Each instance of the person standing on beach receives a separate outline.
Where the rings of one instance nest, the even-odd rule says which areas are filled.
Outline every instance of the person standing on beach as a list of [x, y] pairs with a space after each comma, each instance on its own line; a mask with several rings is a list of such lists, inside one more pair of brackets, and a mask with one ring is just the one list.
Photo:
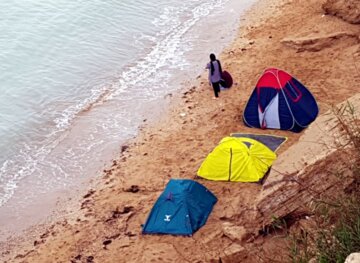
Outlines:
[[210, 62], [206, 65], [206, 69], [210, 70], [209, 71], [209, 82], [211, 82], [214, 92], [215, 97], [213, 98], [215, 99], [219, 97], [218, 93], [220, 92], [220, 83], [222, 70], [220, 61], [218, 60], [214, 54], [210, 54]]

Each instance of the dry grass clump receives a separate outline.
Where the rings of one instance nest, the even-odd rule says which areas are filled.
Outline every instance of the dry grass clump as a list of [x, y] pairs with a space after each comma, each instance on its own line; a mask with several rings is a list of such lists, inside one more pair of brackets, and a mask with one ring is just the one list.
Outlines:
[[[347, 256], [354, 252], [360, 251], [360, 193], [359, 189], [360, 181], [360, 121], [353, 106], [349, 103], [339, 107], [334, 107], [333, 111], [335, 115], [337, 126], [340, 129], [342, 137], [342, 144], [337, 147], [351, 147], [353, 156], [348, 158], [349, 162], [348, 166], [352, 172], [352, 184], [342, 193], [339, 196], [325, 197], [312, 203], [311, 207], [313, 214], [312, 219], [316, 225], [311, 231], [302, 229], [289, 236], [290, 242], [290, 261], [299, 263], [312, 261], [325, 263], [332, 262], [344, 262]], [[341, 184], [341, 176], [339, 176], [339, 184]]]

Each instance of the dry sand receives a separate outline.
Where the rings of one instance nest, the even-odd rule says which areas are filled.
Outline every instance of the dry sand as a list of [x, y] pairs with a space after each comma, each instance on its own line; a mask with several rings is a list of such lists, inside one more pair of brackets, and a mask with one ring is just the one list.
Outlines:
[[[220, 93], [220, 99], [213, 100], [212, 90], [208, 84], [205, 73], [197, 78], [198, 84], [187, 88], [185, 92], [173, 96], [173, 102], [168, 114], [157, 123], [144, 125], [138, 137], [122, 147], [123, 151], [119, 157], [96, 183], [96, 188], [90, 190], [69, 217], [48, 227], [34, 239], [19, 243], [14, 247], [3, 243], [0, 258], [9, 262], [218, 262], [221, 256], [223, 262], [267, 262], [259, 255], [246, 256], [256, 244], [256, 233], [247, 231], [257, 225], [254, 219], [257, 212], [254, 208], [255, 202], [262, 189], [262, 184], [213, 182], [195, 178], [196, 172], [205, 157], [223, 137], [233, 132], [252, 132], [281, 135], [289, 138], [278, 152], [280, 158], [290, 146], [296, 144], [302, 134], [274, 130], [266, 131], [256, 130], [245, 127], [242, 121], [242, 112], [260, 74], [266, 67], [277, 67], [288, 71], [309, 88], [318, 102], [322, 114], [334, 104], [340, 102], [359, 92], [360, 70], [360, 47], [359, 42], [360, 26], [347, 23], [336, 17], [325, 15], [318, 0], [303, 1], [299, 0], [261, 0], [242, 19], [238, 37], [220, 56], [224, 69], [232, 73], [235, 83], [232, 89]], [[170, 178], [189, 178], [198, 180], [215, 194], [219, 200], [209, 218], [207, 224], [191, 237], [141, 235], [141, 227], [154, 203]], [[264, 250], [274, 248], [264, 243]]]

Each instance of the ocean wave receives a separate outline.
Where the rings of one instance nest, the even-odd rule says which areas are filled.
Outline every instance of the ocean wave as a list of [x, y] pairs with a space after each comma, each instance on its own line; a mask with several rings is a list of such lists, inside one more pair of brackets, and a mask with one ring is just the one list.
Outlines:
[[[134, 36], [132, 42], [144, 51], [139, 56], [121, 70], [118, 76], [114, 76], [113, 81], [104, 80], [105, 84], [93, 85], [90, 89], [86, 98], [79, 99], [56, 115], [53, 121], [54, 127], [48, 130], [46, 135], [21, 145], [21, 150], [2, 163], [0, 167], [0, 207], [4, 204], [13, 196], [20, 181], [36, 172], [41, 174], [41, 170], [45, 165], [57, 177], [68, 177], [68, 170], [81, 168], [81, 157], [75, 158], [74, 152], [70, 149], [61, 156], [70, 168], [66, 170], [55, 160], [48, 160], [48, 157], [67, 136], [74, 123], [80, 115], [87, 114], [96, 107], [113, 100], [124, 100], [149, 101], [162, 96], [169, 92], [169, 78], [190, 65], [183, 54], [191, 50], [193, 44], [184, 37], [189, 30], [200, 20], [216, 9], [220, 8], [228, 1], [214, 0], [205, 2], [193, 1], [184, 2], [181, 6], [165, 6], [159, 16], [153, 19], [152, 24], [156, 28], [155, 35], [143, 33]], [[84, 156], [102, 143], [101, 140], [92, 143], [91, 138], [74, 147], [83, 147]], [[102, 125], [102, 132], [106, 132], [106, 129], [112, 129], [122, 121], [120, 116], [118, 120], [109, 121], [100, 120], [107, 124]], [[114, 118], [111, 114], [108, 118]], [[132, 125], [124, 121], [126, 125]]]

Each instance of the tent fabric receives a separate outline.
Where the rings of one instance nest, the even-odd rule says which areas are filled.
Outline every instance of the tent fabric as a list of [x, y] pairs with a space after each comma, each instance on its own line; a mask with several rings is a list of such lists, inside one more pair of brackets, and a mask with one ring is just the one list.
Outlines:
[[260, 134], [240, 133], [233, 133], [229, 135], [232, 137], [241, 137], [250, 138], [256, 140], [260, 142], [266, 146], [270, 149], [275, 152], [279, 149], [282, 144], [286, 142], [287, 138], [287, 137], [271, 135]]
[[198, 176], [211, 180], [218, 181], [252, 182], [257, 182], [261, 180], [269, 169], [276, 158], [276, 154], [263, 144], [253, 139], [242, 137], [238, 138], [232, 137], [224, 137], [209, 155], [205, 159], [197, 172]]
[[146, 222], [143, 227], [143, 234], [161, 234], [184, 235], [191, 235], [206, 223], [207, 219], [211, 212], [213, 207], [217, 201], [217, 198], [204, 186], [192, 180], [186, 179], [171, 179], [168, 183], [165, 189], [156, 202], [149, 215]]
[[295, 132], [299, 132], [308, 126], [317, 117], [319, 110], [315, 99], [308, 89], [296, 79], [289, 74], [282, 70], [271, 68], [264, 71], [259, 79], [254, 90], [249, 99], [244, 111], [243, 118], [246, 125], [250, 127], [289, 130]]

